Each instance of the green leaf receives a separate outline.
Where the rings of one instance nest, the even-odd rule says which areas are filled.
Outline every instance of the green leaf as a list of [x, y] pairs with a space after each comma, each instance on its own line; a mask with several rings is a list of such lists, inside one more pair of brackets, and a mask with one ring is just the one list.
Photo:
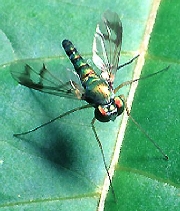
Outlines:
[[142, 77], [162, 69], [170, 65], [168, 70], [156, 76], [139, 81], [132, 107], [131, 115], [138, 123], [156, 142], [169, 157], [169, 161], [163, 160], [163, 157], [129, 118], [129, 120], [119, 160], [113, 181], [114, 188], [116, 193], [117, 203], [112, 203], [112, 196], [107, 197], [106, 210], [121, 210], [125, 211], [136, 210], [159, 210], [179, 210], [180, 204], [179, 190], [180, 186], [179, 184], [180, 172], [179, 165], [180, 161], [179, 152], [180, 147], [179, 140], [179, 132], [180, 124], [179, 117], [180, 95], [179, 91], [180, 81], [179, 60], [180, 56], [179, 49], [180, 43], [179, 39], [180, 31], [178, 20], [178, 12], [180, 8], [180, 3], [168, 0], [162, 2], [159, 8], [152, 34], [151, 35], [148, 51], [146, 54], [146, 62], [142, 71]]
[[[85, 58], [91, 58], [92, 41], [96, 25], [105, 10], [110, 9], [117, 12], [121, 18], [123, 25], [123, 43], [120, 63], [125, 62], [134, 56], [141, 43], [152, 1], [143, 1], [130, 2], [125, 0], [120, 3], [106, 1], [100, 2], [94, 1], [78, 2], [78, 3], [42, 0], [38, 1], [22, 1], [14, 2], [2, 1], [0, 5], [0, 39], [1, 43], [0, 62], [1, 93], [0, 98], [1, 131], [0, 140], [1, 147], [0, 162], [0, 187], [1, 191], [0, 204], [1, 210], [78, 210], [96, 210], [106, 173], [100, 152], [90, 124], [94, 114], [92, 109], [76, 112], [45, 127], [19, 139], [13, 137], [13, 133], [23, 132], [33, 128], [75, 107], [81, 106], [85, 102], [74, 101], [54, 96], [46, 95], [19, 85], [12, 78], [9, 71], [9, 63], [18, 62], [22, 65], [26, 63], [31, 64], [37, 69], [42, 67], [44, 62], [50, 70], [60, 72], [63, 76], [60, 65], [63, 64], [65, 68], [73, 68], [61, 47], [62, 39], [70, 39]], [[115, 122], [103, 123], [96, 122], [95, 126], [103, 147], [107, 164], [111, 161], [120, 125], [120, 117]], [[161, 159], [153, 161], [151, 155], [147, 155], [147, 144], [142, 137], [145, 149], [144, 160], [141, 160], [143, 151], [140, 144], [140, 150], [135, 150], [136, 145], [132, 148], [136, 155], [124, 155], [125, 159], [133, 158], [134, 164], [143, 166], [147, 162], [153, 164], [157, 161], [159, 165], [165, 165], [168, 176], [170, 164], [164, 164]], [[118, 72], [116, 79], [116, 85], [132, 78], [134, 63]], [[120, 177], [121, 184], [128, 184], [123, 188], [130, 193], [132, 184], [125, 181], [135, 178], [139, 182], [139, 178], [132, 174], [127, 177]], [[121, 194], [118, 198], [118, 205], [127, 203]], [[164, 67], [162, 60], [158, 66], [155, 62], [153, 69], [158, 70]], [[123, 189], [114, 184], [116, 196]], [[119, 93], [127, 95], [128, 87], [124, 87]], [[147, 132], [153, 123], [148, 127], [147, 123], [139, 122], [142, 127], [147, 126]], [[156, 150], [152, 147], [153, 157]], [[139, 131], [135, 128], [129, 131]], [[139, 121], [136, 115], [131, 114]], [[155, 55], [148, 54], [150, 58]], [[125, 145], [122, 150], [126, 151]], [[170, 153], [175, 154], [173, 149]], [[124, 166], [123, 161], [120, 167]], [[153, 107], [154, 112], [157, 107]], [[148, 108], [148, 118], [150, 112]], [[156, 133], [153, 137], [157, 138]], [[174, 101], [173, 105], [178, 102]], [[165, 88], [171, 93], [169, 89]]]

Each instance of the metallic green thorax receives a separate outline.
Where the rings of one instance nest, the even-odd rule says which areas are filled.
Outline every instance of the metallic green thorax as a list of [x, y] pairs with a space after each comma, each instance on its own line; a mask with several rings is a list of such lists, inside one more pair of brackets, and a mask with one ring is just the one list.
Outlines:
[[80, 78], [83, 88], [84, 86], [85, 92], [84, 96], [82, 96], [82, 99], [86, 100], [87, 102], [91, 104], [95, 107], [99, 105], [104, 105], [110, 103], [111, 99], [115, 98], [114, 97], [114, 93], [112, 89], [110, 87], [107, 81], [99, 77], [94, 71], [84, 60], [70, 41], [66, 40], [65, 39], [62, 43], [64, 50], [65, 48], [66, 53], [69, 57], [76, 71]]

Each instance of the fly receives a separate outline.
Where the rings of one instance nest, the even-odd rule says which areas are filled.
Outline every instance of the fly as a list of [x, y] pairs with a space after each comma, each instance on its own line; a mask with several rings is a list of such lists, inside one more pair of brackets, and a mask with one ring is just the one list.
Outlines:
[[[113, 85], [117, 70], [134, 61], [138, 56], [135, 57], [125, 64], [119, 66], [118, 67], [122, 41], [122, 24], [117, 14], [108, 10], [103, 14], [102, 19], [97, 25], [93, 43], [93, 62], [98, 68], [95, 72], [91, 66], [83, 59], [72, 43], [68, 40], [63, 40], [62, 45], [66, 53], [74, 67], [77, 78], [77, 81], [72, 80], [66, 81], [62, 81], [53, 76], [44, 63], [41, 70], [37, 72], [30, 66], [27, 63], [23, 71], [16, 71], [11, 68], [11, 73], [14, 79], [20, 84], [30, 88], [38, 90], [42, 92], [67, 98], [83, 100], [87, 102], [87, 104], [81, 107], [75, 108], [66, 112], [51, 120], [33, 129], [23, 133], [14, 134], [15, 137], [30, 133], [55, 121], [74, 112], [91, 107], [94, 107], [94, 116], [91, 122], [91, 127], [100, 149], [107, 174], [108, 175], [111, 187], [112, 187], [112, 181], [108, 170], [108, 166], [106, 163], [102, 145], [99, 138], [94, 125], [95, 121], [98, 120], [102, 122], [114, 121], [118, 116], [122, 114], [125, 109], [134, 122], [163, 155], [166, 158], [168, 158], [161, 149], [146, 133], [130, 115], [123, 95], [115, 95], [122, 87], [131, 84], [139, 79], [127, 81], [114, 88]], [[168, 67], [166, 68], [141, 79], [143, 79], [155, 75], [168, 69]], [[112, 189], [114, 195], [114, 190]]]

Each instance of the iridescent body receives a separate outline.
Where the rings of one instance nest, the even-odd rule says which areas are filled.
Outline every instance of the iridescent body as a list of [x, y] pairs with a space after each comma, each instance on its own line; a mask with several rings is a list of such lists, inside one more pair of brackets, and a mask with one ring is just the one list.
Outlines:
[[81, 98], [89, 103], [94, 107], [95, 107], [95, 118], [101, 121], [108, 121], [113, 120], [124, 111], [124, 104], [121, 98], [120, 97], [116, 97], [114, 96], [114, 92], [111, 81], [109, 82], [101, 77], [98, 76], [95, 72], [84, 60], [70, 41], [66, 40], [62, 41], [62, 45], [70, 59], [76, 71], [79, 76], [82, 83], [82, 85], [85, 91], [83, 93]]

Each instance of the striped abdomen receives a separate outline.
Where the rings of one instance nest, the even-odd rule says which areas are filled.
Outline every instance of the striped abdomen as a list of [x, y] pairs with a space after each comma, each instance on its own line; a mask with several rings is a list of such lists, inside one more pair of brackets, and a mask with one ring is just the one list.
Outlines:
[[66, 53], [70, 59], [75, 69], [81, 80], [82, 84], [85, 88], [86, 84], [86, 81], [90, 78], [88, 77], [99, 78], [95, 73], [94, 71], [80, 55], [79, 53], [74, 46], [69, 40], [63, 40], [62, 43], [62, 45]]

